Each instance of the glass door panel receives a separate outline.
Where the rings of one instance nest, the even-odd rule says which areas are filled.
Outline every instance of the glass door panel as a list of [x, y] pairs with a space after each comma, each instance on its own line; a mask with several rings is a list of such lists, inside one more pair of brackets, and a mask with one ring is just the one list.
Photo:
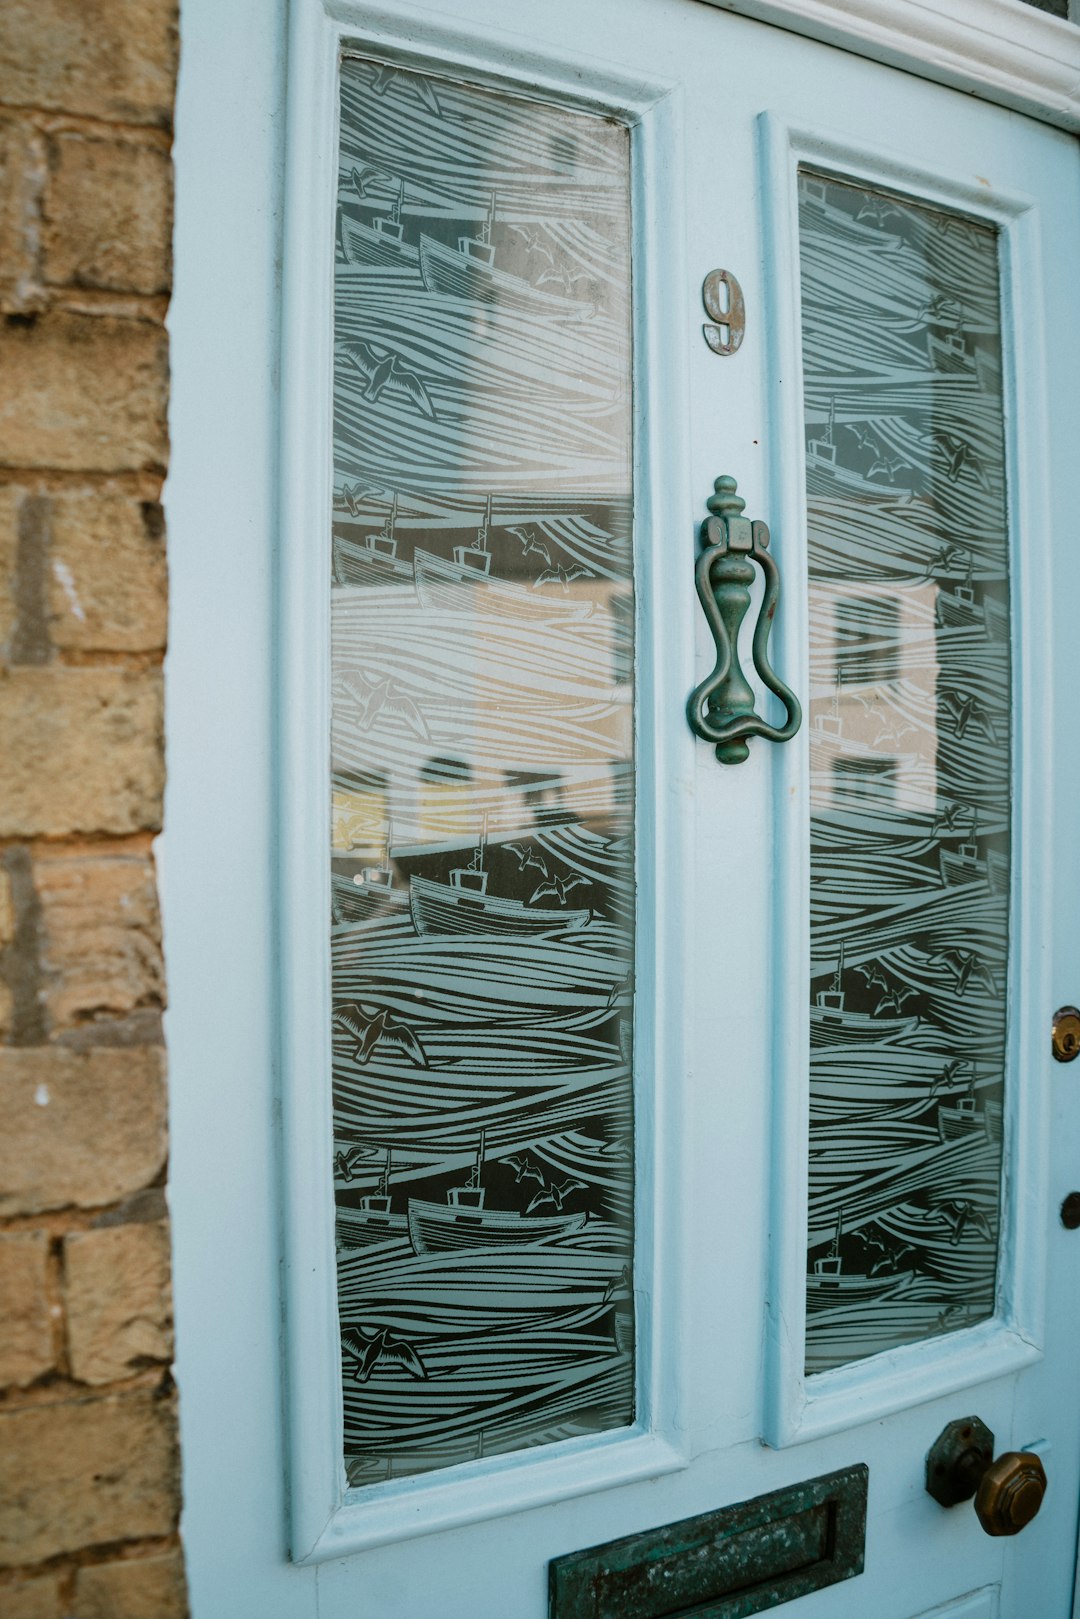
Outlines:
[[346, 1473], [353, 1487], [630, 1423], [634, 1414], [632, 1266], [634, 840], [629, 131], [615, 122], [348, 56], [342, 66], [335, 303], [331, 849], [335, 1178]]
[[1010, 798], [1009, 586], [997, 233], [988, 225], [807, 169], [799, 175], [810, 593], [811, 905], [811, 1117], [806, 1369], [818, 1371], [985, 1319], [995, 1308], [1008, 962]]

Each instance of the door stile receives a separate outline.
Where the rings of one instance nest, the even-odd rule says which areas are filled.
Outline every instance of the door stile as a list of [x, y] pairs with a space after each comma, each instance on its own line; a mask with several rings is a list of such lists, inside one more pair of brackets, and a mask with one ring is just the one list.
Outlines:
[[[686, 473], [685, 386], [679, 341], [688, 324], [680, 229], [682, 155], [679, 99], [664, 82], [631, 80], [571, 57], [553, 58], [485, 29], [482, 37], [426, 18], [415, 29], [358, 7], [301, 0], [291, 13], [283, 293], [277, 729], [279, 919], [276, 939], [284, 1193], [286, 1383], [293, 1560], [314, 1561], [671, 1472], [689, 1460], [676, 1426], [686, 1344], [687, 1258], [681, 1231], [691, 1193], [680, 1174], [685, 913], [692, 886], [691, 787], [695, 751], [681, 712], [692, 678], [693, 604], [672, 558], [673, 538], [693, 528]], [[342, 1404], [332, 1197], [330, 986], [327, 879], [330, 577], [326, 536], [330, 510], [333, 233], [339, 64], [343, 53], [370, 54], [544, 99], [617, 117], [632, 128], [635, 529], [639, 637], [636, 674], [638, 965], [635, 1021], [636, 1249], [634, 1287], [639, 1329], [636, 1416], [633, 1426], [361, 1489], [348, 1489], [341, 1454]]]
[[[1028, 1079], [1038, 1068], [1046, 1012], [1040, 1001], [1037, 964], [1046, 958], [1049, 926], [1049, 844], [1040, 834], [1050, 800], [1047, 719], [1051, 664], [1045, 612], [1049, 524], [1038, 214], [1033, 201], [817, 130], [792, 126], [773, 113], [760, 115], [762, 190], [769, 197], [763, 251], [766, 262], [798, 267], [799, 247], [796, 177], [801, 162], [985, 219], [999, 229], [1003, 329], [1007, 332], [1003, 372], [1013, 656], [1011, 680], [1013, 817], [1002, 1210], [996, 1309], [992, 1319], [964, 1331], [903, 1346], [808, 1378], [803, 1368], [809, 1107], [809, 773], [807, 737], [777, 765], [784, 787], [777, 793], [773, 840], [779, 852], [775, 930], [779, 1008], [775, 1041], [772, 1277], [764, 1396], [766, 1441], [778, 1447], [825, 1435], [1020, 1369], [1042, 1355], [1045, 1267], [1040, 1195], [1047, 1150], [1048, 1102], [1044, 1088]], [[803, 381], [798, 269], [770, 280], [773, 501], [785, 533], [796, 536], [797, 569], [786, 565], [802, 608], [785, 623], [785, 656], [806, 676], [807, 537], [802, 413]]]

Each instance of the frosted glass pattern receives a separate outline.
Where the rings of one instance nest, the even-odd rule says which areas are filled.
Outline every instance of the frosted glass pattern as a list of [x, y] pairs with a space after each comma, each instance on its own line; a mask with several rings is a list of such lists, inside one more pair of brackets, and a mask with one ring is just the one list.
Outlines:
[[982, 1320], [994, 1311], [999, 1216], [1009, 897], [1010, 707], [1009, 611], [997, 235], [991, 227], [806, 171], [799, 178], [810, 581], [811, 929], [810, 1221], [807, 1290], [807, 1369], [817, 1371]]
[[634, 1411], [632, 1270], [633, 698], [629, 133], [613, 122], [356, 58], [342, 64], [335, 319], [332, 643], [332, 896], [334, 1157], [346, 1473], [353, 1486], [631, 1423]]

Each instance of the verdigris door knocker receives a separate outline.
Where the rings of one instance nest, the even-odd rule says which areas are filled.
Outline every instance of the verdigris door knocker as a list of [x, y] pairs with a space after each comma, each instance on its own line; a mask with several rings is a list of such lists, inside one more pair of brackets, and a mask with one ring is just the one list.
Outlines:
[[[718, 761], [734, 765], [749, 757], [747, 738], [756, 735], [778, 743], [793, 739], [801, 723], [801, 705], [791, 689], [773, 672], [768, 655], [769, 636], [779, 599], [780, 582], [778, 566], [768, 550], [770, 533], [766, 524], [743, 517], [745, 506], [733, 477], [720, 476], [706, 504], [712, 514], [701, 527], [702, 552], [696, 567], [696, 588], [718, 652], [713, 673], [695, 689], [688, 702], [688, 720], [696, 735], [715, 745]], [[752, 562], [756, 562], [764, 574], [765, 588], [752, 640], [753, 664], [760, 679], [784, 704], [787, 716], [784, 725], [775, 727], [756, 713], [753, 691], [739, 665], [738, 632], [750, 604], [750, 587], [754, 577]]]

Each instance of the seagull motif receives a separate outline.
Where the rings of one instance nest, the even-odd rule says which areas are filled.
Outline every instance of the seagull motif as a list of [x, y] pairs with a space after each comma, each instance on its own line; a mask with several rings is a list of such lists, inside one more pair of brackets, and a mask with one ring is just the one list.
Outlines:
[[914, 725], [901, 721], [883, 722], [878, 734], [874, 740], [874, 746], [880, 745], [883, 741], [899, 745], [906, 734], [915, 734], [917, 729]]
[[954, 801], [946, 808], [939, 811], [931, 827], [931, 837], [936, 836], [939, 832], [944, 831], [952, 833], [958, 831], [957, 822], [961, 817], [973, 814], [969, 807]]
[[958, 738], [962, 738], [969, 727], [978, 728], [991, 744], [996, 744], [997, 737], [991, 716], [986, 709], [973, 695], [945, 690], [941, 692], [940, 698], [942, 706], [953, 719], [952, 733]]
[[507, 531], [518, 539], [523, 549], [523, 558], [533, 554], [540, 555], [550, 569], [551, 561], [550, 551], [547, 545], [536, 537], [535, 530], [530, 526], [508, 526]]
[[535, 1194], [525, 1211], [527, 1216], [537, 1208], [546, 1204], [550, 1204], [561, 1213], [565, 1199], [575, 1191], [581, 1189], [588, 1189], [588, 1183], [580, 1180], [570, 1179], [558, 1185], [550, 1183]]
[[[433, 87], [428, 79], [421, 75], [410, 73], [405, 81], [405, 86], [413, 92], [424, 107], [437, 117], [441, 117], [441, 109]], [[402, 70], [383, 63], [376, 70], [374, 79], [368, 83], [373, 94], [382, 96], [399, 77]]]
[[379, 496], [385, 493], [384, 487], [376, 483], [360, 479], [352, 485], [343, 485], [341, 500], [348, 512], [354, 516], [360, 515], [360, 502], [371, 495]]
[[380, 353], [376, 346], [364, 339], [356, 339], [342, 344], [342, 352], [368, 382], [362, 397], [376, 403], [387, 390], [393, 396], [402, 395], [409, 399], [424, 416], [432, 420], [438, 419], [428, 391], [418, 373], [405, 365], [396, 351], [385, 349]]
[[554, 266], [554, 254], [549, 246], [542, 240], [538, 231], [524, 226], [517, 225], [509, 227], [524, 239], [529, 255], [538, 253], [546, 260], [549, 266]]
[[910, 462], [902, 457], [882, 454], [872, 463], [867, 472], [866, 477], [871, 478], [881, 470], [890, 479], [895, 475], [896, 471], [903, 467], [910, 468]]
[[970, 558], [970, 553], [966, 547], [951, 544], [947, 542], [942, 545], [937, 554], [927, 566], [926, 575], [928, 579], [936, 573], [948, 574], [966, 558]]
[[876, 1014], [889, 1010], [901, 1013], [905, 1001], [915, 995], [917, 991], [896, 986], [885, 995], [880, 998], [874, 1010]]
[[354, 1173], [359, 1163], [378, 1156], [378, 1149], [364, 1144], [355, 1144], [346, 1151], [340, 1150], [334, 1154], [334, 1172], [348, 1183], [354, 1179]]
[[549, 878], [549, 869], [543, 857], [527, 844], [509, 843], [504, 846], [506, 850], [517, 858], [519, 872], [523, 872], [536, 867], [544, 878]]
[[954, 987], [958, 994], [963, 994], [971, 978], [993, 994], [997, 992], [996, 980], [991, 970], [976, 952], [955, 948], [948, 948], [927, 956], [927, 965], [946, 965], [954, 974]]
[[629, 1263], [623, 1265], [618, 1276], [610, 1278], [603, 1289], [602, 1302], [607, 1304], [618, 1294], [627, 1294], [632, 1286]]
[[873, 223], [880, 226], [890, 217], [896, 217], [903, 222], [904, 216], [898, 209], [882, 197], [869, 197], [862, 205], [855, 217], [857, 222], [867, 219]]
[[842, 423], [843, 428], [855, 437], [860, 449], [877, 455], [881, 453], [881, 446], [877, 438], [873, 433], [866, 431], [857, 423]]
[[588, 276], [582, 273], [574, 274], [566, 264], [557, 262], [553, 257], [552, 266], [539, 277], [536, 283], [538, 288], [550, 283], [556, 284], [564, 295], [570, 296], [574, 295], [574, 289], [583, 281], [588, 282]]
[[969, 1200], [955, 1199], [937, 1204], [932, 1212], [945, 1220], [950, 1227], [950, 1244], [955, 1246], [959, 1244], [965, 1230], [969, 1225], [989, 1241], [993, 1241], [993, 1231], [987, 1216]]
[[899, 1248], [887, 1250], [882, 1257], [871, 1264], [868, 1273], [871, 1277], [886, 1271], [891, 1274], [900, 1270], [901, 1262], [909, 1255], [915, 1255], [915, 1250], [910, 1244], [901, 1244]]
[[388, 676], [379, 681], [370, 681], [358, 671], [341, 676], [341, 684], [357, 705], [356, 721], [362, 729], [369, 730], [379, 717], [391, 720], [400, 719], [413, 734], [428, 742], [432, 737], [426, 719], [412, 698]]
[[957, 435], [938, 430], [931, 435], [934, 447], [946, 461], [945, 471], [947, 480], [954, 484], [959, 481], [962, 472], [966, 469], [970, 470], [971, 476], [984, 490], [989, 491], [989, 483], [979, 457], [969, 441]]
[[609, 1012], [613, 1010], [620, 1000], [627, 1000], [632, 998], [634, 986], [634, 974], [630, 970], [621, 981], [612, 984], [609, 989], [605, 1010]]
[[536, 589], [546, 583], [556, 583], [561, 584], [564, 594], [568, 593], [569, 584], [579, 578], [590, 578], [595, 577], [591, 571], [583, 566], [576, 564], [568, 569], [558, 565], [545, 569], [537, 576], [532, 588]]
[[385, 1008], [379, 1008], [357, 1001], [351, 1001], [336, 1009], [333, 1018], [355, 1041], [351, 1056], [356, 1061], [365, 1065], [378, 1048], [387, 1048], [395, 1052], [402, 1052], [415, 1064], [426, 1069], [429, 1065], [426, 1056], [412, 1027], [403, 1021], [392, 1017]]
[[520, 1185], [522, 1181], [532, 1180], [542, 1187], [545, 1185], [545, 1177], [542, 1170], [532, 1162], [527, 1154], [521, 1155], [512, 1155], [498, 1161], [505, 1165], [514, 1171], [515, 1183]]
[[962, 329], [963, 309], [959, 301], [945, 294], [938, 293], [917, 311], [917, 319], [926, 323], [946, 325], [958, 330]]
[[938, 1076], [933, 1080], [929, 1094], [929, 1100], [933, 1098], [940, 1088], [945, 1087], [950, 1088], [971, 1066], [970, 1060], [957, 1058], [945, 1064]]
[[883, 976], [876, 963], [866, 964], [855, 964], [854, 969], [865, 980], [868, 989], [880, 986], [883, 991], [888, 992], [891, 987], [887, 978]]
[[394, 184], [394, 177], [387, 171], [372, 165], [365, 164], [359, 167], [353, 166], [350, 173], [350, 181], [360, 200], [366, 201], [369, 193], [378, 180], [385, 181]]
[[591, 883], [578, 873], [571, 873], [564, 879], [556, 875], [536, 888], [528, 903], [533, 905], [538, 899], [550, 895], [555, 896], [561, 904], [565, 904], [568, 895], [578, 886], [591, 887]]
[[344, 1328], [341, 1335], [343, 1351], [354, 1358], [353, 1377], [358, 1381], [366, 1381], [377, 1367], [385, 1365], [401, 1367], [412, 1376], [423, 1378], [428, 1375], [420, 1356], [409, 1341], [385, 1326], [371, 1329], [357, 1326]]

